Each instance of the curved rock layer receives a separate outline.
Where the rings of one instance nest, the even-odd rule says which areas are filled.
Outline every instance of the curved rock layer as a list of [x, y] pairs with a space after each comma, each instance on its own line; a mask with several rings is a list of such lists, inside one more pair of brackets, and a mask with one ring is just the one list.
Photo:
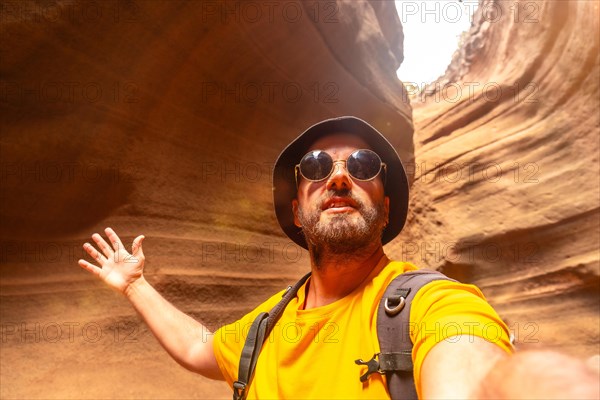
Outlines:
[[173, 363], [147, 331], [128, 303], [77, 266], [82, 244], [94, 233], [110, 225], [130, 243], [134, 236], [144, 232], [148, 277], [169, 300], [212, 328], [230, 322], [308, 270], [308, 256], [284, 237], [273, 215], [270, 171], [280, 150], [305, 127], [326, 117], [353, 114], [370, 121], [390, 136], [407, 161], [413, 157], [411, 113], [403, 87], [394, 74], [402, 59], [402, 31], [392, 2], [150, 1], [68, 1], [46, 3], [35, 1], [2, 3], [1, 80], [2, 122], [1, 287], [2, 348], [0, 398], [210, 398], [231, 396], [225, 383], [206, 381]]
[[480, 5], [463, 47], [456, 54], [445, 75], [425, 89], [412, 103], [415, 125], [415, 153], [412, 219], [408, 228], [392, 247], [405, 257], [478, 285], [508, 323], [520, 347], [541, 346], [552, 347], [584, 358], [599, 353], [600, 278], [599, 253], [600, 233], [599, 126], [599, 3], [595, 1], [574, 1], [520, 2], [484, 1]]
[[411, 113], [404, 89], [394, 74], [402, 58], [401, 27], [391, 2], [182, 2], [165, 1], [89, 2], [67, 1], [43, 5], [33, 1], [3, 3], [1, 26], [2, 197], [0, 314], [2, 321], [1, 398], [226, 398], [231, 394], [223, 383], [204, 380], [171, 362], [126, 302], [76, 266], [82, 241], [109, 224], [129, 242], [137, 233], [145, 233], [148, 277], [171, 302], [214, 328], [235, 318], [306, 271], [309, 259], [282, 235], [272, 214], [269, 170], [280, 149], [302, 129], [321, 118], [353, 113], [366, 119], [390, 136], [414, 175], [411, 220], [403, 235], [387, 247], [388, 253], [478, 284], [507, 320], [521, 345], [553, 345], [583, 356], [598, 352], [598, 37], [597, 2], [522, 2], [516, 15], [514, 2], [484, 2], [463, 48], [436, 90], [413, 103], [416, 133], [413, 139]]

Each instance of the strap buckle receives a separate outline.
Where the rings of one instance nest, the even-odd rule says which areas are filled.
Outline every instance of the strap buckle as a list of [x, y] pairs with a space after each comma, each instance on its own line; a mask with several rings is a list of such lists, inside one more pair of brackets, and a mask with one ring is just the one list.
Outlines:
[[234, 400], [238, 400], [245, 399], [246, 395], [245, 393], [247, 385], [246, 383], [239, 381], [234, 381], [233, 386], [233, 398]]
[[360, 381], [363, 382], [367, 381], [372, 373], [377, 373], [384, 374], [385, 372], [380, 369], [380, 365], [378, 359], [379, 353], [375, 353], [372, 359], [368, 360], [369, 361], [364, 361], [361, 359], [354, 360], [357, 365], [367, 365], [367, 371], [360, 377]]
[[385, 302], [384, 307], [386, 314], [391, 317], [397, 315], [404, 307], [406, 303], [406, 298], [410, 292], [410, 288], [396, 288], [396, 293], [392, 294], [385, 298]]
[[285, 290], [283, 294], [282, 293], [282, 298], [286, 296], [285, 295], [289, 293], [293, 288], [290, 284]]

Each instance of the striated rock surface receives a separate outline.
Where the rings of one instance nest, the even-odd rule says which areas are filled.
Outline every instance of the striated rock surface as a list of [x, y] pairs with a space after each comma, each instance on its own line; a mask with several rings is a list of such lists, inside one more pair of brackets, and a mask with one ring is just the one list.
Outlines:
[[600, 222], [599, 136], [600, 131], [599, 96], [599, 3], [594, 1], [507, 2], [487, 0], [481, 3], [463, 47], [456, 54], [446, 73], [412, 102], [415, 125], [415, 157], [411, 223], [392, 247], [398, 254], [479, 286], [507, 322], [520, 347], [547, 346], [581, 357], [599, 354], [600, 268], [599, 264]]
[[128, 303], [78, 267], [82, 242], [109, 225], [128, 241], [144, 232], [148, 279], [176, 306], [204, 321], [211, 329], [237, 318], [308, 270], [308, 256], [283, 236], [273, 215], [270, 171], [280, 150], [305, 127], [327, 117], [351, 114], [367, 119], [390, 136], [407, 160], [413, 157], [411, 112], [402, 85], [394, 74], [402, 59], [401, 27], [392, 2], [316, 2], [170, 1], [108, 1], [6, 2], [2, 4], [0, 73], [2, 106], [0, 243], [2, 344], [0, 398], [202, 398], [231, 397], [225, 383], [207, 381], [175, 364], [153, 339]]
[[1, 176], [0, 213], [0, 315], [1, 321], [0, 398], [230, 398], [227, 385], [202, 379], [172, 362], [121, 296], [111, 292], [75, 264], [90, 234], [110, 225], [128, 241], [144, 232], [148, 279], [173, 303], [213, 328], [234, 319], [308, 270], [308, 256], [282, 236], [271, 209], [270, 169], [281, 148], [312, 122], [334, 115], [352, 114], [365, 118], [391, 137], [414, 176], [410, 221], [403, 235], [386, 247], [389, 254], [478, 284], [514, 331], [520, 346], [548, 345], [579, 356], [598, 354], [598, 259], [599, 225], [598, 202], [598, 3], [594, 1], [533, 2], [482, 2], [471, 31], [443, 78], [413, 103], [415, 132], [405, 90], [394, 74], [402, 58], [402, 32], [392, 1], [319, 2], [60, 1], [42, 4], [32, 1], [2, 3], [0, 27]]

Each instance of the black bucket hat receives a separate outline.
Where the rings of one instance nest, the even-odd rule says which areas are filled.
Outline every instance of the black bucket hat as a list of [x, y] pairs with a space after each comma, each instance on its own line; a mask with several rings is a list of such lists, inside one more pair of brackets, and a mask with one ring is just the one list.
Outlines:
[[301, 158], [307, 153], [309, 148], [316, 140], [329, 134], [338, 133], [348, 133], [359, 137], [365, 141], [372, 150], [376, 152], [387, 166], [385, 189], [385, 193], [390, 199], [389, 222], [383, 233], [382, 244], [388, 243], [398, 235], [405, 224], [408, 208], [408, 200], [409, 190], [407, 177], [401, 161], [396, 151], [387, 139], [371, 125], [361, 119], [351, 116], [343, 116], [322, 121], [310, 127], [289, 144], [280, 154], [275, 164], [273, 172], [273, 190], [275, 213], [281, 227], [288, 237], [301, 247], [307, 249], [307, 245], [301, 229], [294, 224], [294, 218], [292, 210], [292, 200], [297, 197], [297, 191], [294, 171]]

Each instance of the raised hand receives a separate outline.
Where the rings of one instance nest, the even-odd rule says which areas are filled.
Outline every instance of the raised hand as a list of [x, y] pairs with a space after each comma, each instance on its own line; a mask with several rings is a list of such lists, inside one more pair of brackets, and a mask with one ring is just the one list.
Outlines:
[[106, 228], [105, 232], [111, 245], [109, 245], [99, 234], [95, 233], [91, 236], [100, 251], [96, 250], [91, 244], [86, 243], [82, 246], [85, 250], [99, 265], [99, 267], [81, 258], [78, 262], [80, 266], [95, 275], [107, 284], [107, 285], [121, 293], [126, 294], [133, 283], [139, 280], [143, 280], [143, 268], [145, 259], [143, 254], [142, 247], [143, 235], [137, 236], [133, 242], [131, 253], [127, 252], [120, 239], [114, 231], [110, 228]]

